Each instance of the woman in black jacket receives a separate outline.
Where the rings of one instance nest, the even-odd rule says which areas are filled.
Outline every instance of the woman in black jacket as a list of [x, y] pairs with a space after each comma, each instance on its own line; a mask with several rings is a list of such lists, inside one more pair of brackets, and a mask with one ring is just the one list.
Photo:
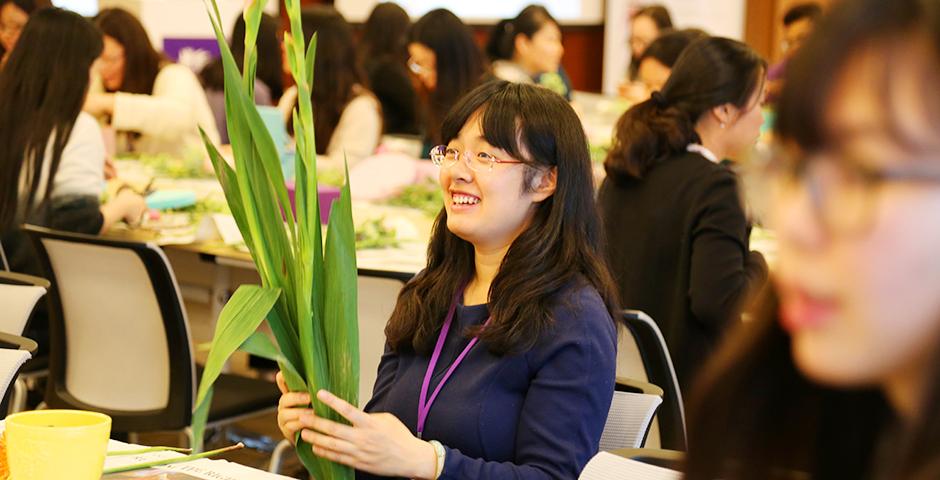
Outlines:
[[748, 227], [735, 174], [719, 161], [734, 156], [755, 142], [763, 120], [760, 105], [762, 99], [766, 64], [756, 53], [740, 42], [721, 38], [705, 38], [693, 43], [682, 53], [662, 91], [627, 111], [618, 122], [614, 145], [604, 164], [608, 175], [601, 188], [599, 202], [605, 224], [612, 268], [618, 282], [624, 307], [644, 310], [660, 325], [675, 364], [681, 389], [689, 388], [697, 370], [713, 350], [722, 333], [738, 316], [749, 290], [766, 279], [766, 266], [761, 255], [748, 249]]

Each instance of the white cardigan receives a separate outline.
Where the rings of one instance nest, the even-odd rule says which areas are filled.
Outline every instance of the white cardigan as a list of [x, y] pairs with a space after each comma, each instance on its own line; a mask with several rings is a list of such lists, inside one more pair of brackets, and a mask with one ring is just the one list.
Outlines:
[[[379, 144], [382, 132], [382, 118], [381, 107], [377, 99], [371, 93], [361, 93], [349, 102], [344, 109], [336, 127], [332, 134], [325, 154], [317, 154], [317, 166], [343, 169], [344, 155], [350, 168], [363, 159], [372, 155]], [[297, 95], [296, 86], [292, 86], [284, 92], [278, 105], [286, 120], [292, 118], [292, 109], [296, 103]]]
[[133, 150], [142, 153], [166, 153], [178, 156], [190, 156], [197, 152], [204, 156], [205, 150], [197, 127], [202, 127], [212, 142], [218, 145], [220, 138], [215, 121], [204, 91], [197, 77], [188, 67], [170, 63], [162, 67], [155, 80], [152, 94], [134, 94], [122, 92], [115, 93], [115, 104], [111, 122], [112, 127], [119, 132], [139, 132], [141, 137], [133, 141]]
[[[99, 198], [105, 189], [104, 168], [106, 152], [101, 129], [95, 118], [86, 112], [81, 112], [77, 118], [64, 147], [57, 170], [52, 180], [50, 199], [72, 196]], [[28, 209], [25, 203], [31, 186], [26, 183], [25, 169], [21, 172], [19, 189], [20, 203], [17, 214], [24, 218], [29, 210], [38, 206], [44, 197], [50, 178], [55, 132], [48, 140], [40, 169], [38, 187], [34, 197], [34, 203]]]
[[[105, 148], [101, 130], [96, 120], [89, 113], [81, 112], [77, 118], [62, 153], [57, 171], [53, 179], [52, 196], [57, 197], [75, 195], [100, 197], [105, 188], [104, 172]], [[37, 198], [41, 198], [48, 182], [53, 152], [53, 135], [48, 142], [43, 161]]]

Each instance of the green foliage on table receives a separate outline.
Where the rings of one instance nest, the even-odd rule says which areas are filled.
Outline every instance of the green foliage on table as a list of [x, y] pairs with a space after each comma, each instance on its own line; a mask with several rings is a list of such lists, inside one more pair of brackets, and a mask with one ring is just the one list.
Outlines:
[[175, 179], [212, 178], [212, 174], [206, 171], [203, 165], [203, 158], [202, 153], [181, 157], [163, 153], [152, 154], [140, 153], [141, 154], [125, 155], [117, 158], [135, 160], [149, 168], [156, 174], [161, 177]]
[[205, 198], [199, 199], [193, 204], [189, 206], [177, 208], [167, 209], [170, 212], [177, 212], [188, 213], [199, 216], [218, 213], [229, 214], [231, 213], [229, 206], [223, 199], [214, 198], [210, 196]]
[[396, 229], [387, 227], [384, 217], [369, 220], [362, 224], [356, 231], [356, 249], [369, 249], [394, 248], [399, 246]]
[[440, 186], [436, 181], [429, 180], [427, 181], [407, 186], [397, 195], [388, 201], [388, 205], [401, 206], [418, 209], [431, 217], [436, 217], [443, 205], [443, 195]]
[[318, 169], [317, 176], [319, 185], [326, 186], [341, 187], [345, 182], [345, 172], [341, 170], [333, 168], [324, 168]]
[[[210, 0], [210, 16], [222, 55], [227, 123], [236, 167], [229, 166], [203, 132], [203, 139], [233, 216], [257, 267], [263, 286], [241, 286], [222, 311], [197, 398], [193, 422], [195, 448], [200, 448], [211, 396], [211, 383], [233, 350], [250, 339], [261, 321], [267, 319], [277, 346], [275, 356], [291, 390], [311, 392], [312, 398], [319, 389], [326, 389], [355, 405], [358, 401], [359, 367], [357, 309], [357, 274], [349, 182], [342, 187], [340, 197], [333, 203], [324, 245], [318, 205], [316, 156], [311, 95], [316, 37], [305, 47], [300, 22], [300, 0], [284, 0], [291, 28], [284, 36], [286, 54], [298, 91], [298, 108], [292, 113], [296, 141], [295, 170], [296, 216], [291, 210], [277, 149], [254, 104], [253, 93], [257, 57], [256, 40], [264, 2], [251, 0], [243, 13], [246, 25], [244, 71], [240, 73], [224, 36], [216, 0]], [[298, 437], [296, 441], [298, 455], [309, 472], [319, 479], [353, 479], [352, 469], [313, 456], [311, 447]], [[313, 406], [318, 416], [342, 421], [333, 411], [318, 401]]]

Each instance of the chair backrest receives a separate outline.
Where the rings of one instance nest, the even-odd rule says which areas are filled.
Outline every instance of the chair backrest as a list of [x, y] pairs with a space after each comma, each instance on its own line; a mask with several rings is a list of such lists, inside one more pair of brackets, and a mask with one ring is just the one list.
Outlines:
[[628, 448], [640, 448], [643, 444], [649, 431], [653, 417], [662, 402], [663, 389], [651, 384], [646, 384], [644, 388], [637, 388], [637, 382], [624, 383], [620, 378], [618, 380], [609, 412], [600, 441], [599, 451], [607, 451]]
[[663, 389], [663, 405], [657, 413], [656, 420], [660, 448], [685, 451], [686, 447], [685, 422], [684, 406], [674, 367], [663, 337], [656, 323], [646, 313], [635, 310], [626, 310], [623, 317], [626, 328], [618, 343], [617, 375], [641, 380], [657, 385]]
[[175, 277], [163, 252], [153, 244], [112, 240], [98, 237], [59, 232], [27, 225], [26, 230], [34, 241], [42, 265], [54, 285], [51, 295], [50, 330], [50, 378], [45, 400], [51, 407], [74, 408], [104, 412], [112, 417], [114, 431], [141, 431], [182, 428], [190, 423], [195, 377], [189, 329]]
[[0, 332], [16, 335], [21, 335], [25, 329], [36, 305], [39, 300], [46, 292], [50, 285], [45, 279], [23, 274], [0, 271], [0, 304], [2, 308], [0, 312]]
[[372, 395], [377, 375], [377, 369], [384, 351], [386, 342], [385, 328], [397, 301], [398, 295], [410, 275], [360, 269], [358, 279], [358, 311], [360, 358], [360, 382], [359, 405], [364, 407]]
[[32, 339], [6, 333], [0, 333], [0, 390], [2, 397], [0, 404], [0, 418], [5, 418], [9, 410], [9, 406], [11, 390], [10, 388], [25, 362], [37, 351], [38, 345]]

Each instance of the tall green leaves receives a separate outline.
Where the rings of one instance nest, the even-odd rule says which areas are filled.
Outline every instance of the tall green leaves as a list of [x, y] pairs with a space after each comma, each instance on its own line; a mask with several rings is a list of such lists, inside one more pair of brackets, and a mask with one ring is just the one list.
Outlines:
[[[246, 26], [244, 69], [241, 73], [224, 38], [217, 1], [211, 0], [209, 15], [221, 50], [224, 69], [226, 118], [234, 157], [234, 168], [226, 162], [204, 134], [203, 139], [233, 215], [251, 253], [264, 287], [240, 288], [221, 313], [210, 356], [214, 374], [204, 376], [199, 389], [193, 427], [199, 445], [211, 397], [211, 384], [217, 375], [216, 370], [238, 346], [278, 361], [291, 390], [314, 393], [325, 388], [356, 405], [359, 371], [355, 243], [348, 181], [332, 207], [325, 250], [319, 212], [313, 115], [311, 96], [316, 35], [309, 45], [304, 45], [301, 28], [299, 0], [284, 1], [292, 30], [285, 34], [286, 55], [298, 90], [298, 107], [292, 112], [296, 144], [295, 165], [295, 214], [289, 202], [279, 157], [273, 141], [254, 105], [253, 97], [257, 52], [255, 45], [264, 2], [253, 0], [244, 11]], [[340, 479], [353, 478], [352, 470], [315, 457], [309, 446], [297, 439], [298, 453], [308, 471], [318, 478]], [[253, 332], [265, 317], [277, 342], [276, 350]], [[318, 402], [312, 406], [318, 415], [341, 421], [335, 413]]]

